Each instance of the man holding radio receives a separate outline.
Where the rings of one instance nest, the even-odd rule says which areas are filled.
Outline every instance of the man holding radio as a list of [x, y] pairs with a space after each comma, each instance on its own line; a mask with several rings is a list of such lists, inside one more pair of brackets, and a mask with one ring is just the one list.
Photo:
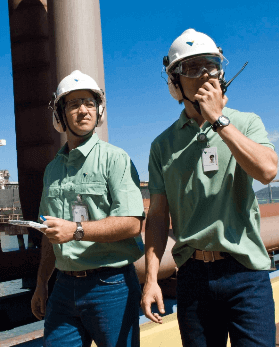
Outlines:
[[270, 260], [260, 236], [260, 216], [258, 204], [252, 188], [253, 177], [266, 185], [277, 175], [277, 156], [272, 145], [269, 141], [263, 123], [257, 115], [226, 108], [227, 98], [224, 94], [226, 87], [224, 77], [225, 57], [210, 37], [192, 29], [188, 29], [174, 41], [164, 62], [168, 76], [168, 84], [171, 95], [185, 106], [178, 120], [154, 140], [151, 146], [149, 164], [149, 187], [151, 199], [146, 228], [146, 279], [142, 299], [142, 308], [148, 318], [158, 323], [162, 323], [162, 318], [151, 310], [151, 303], [157, 303], [160, 314], [165, 313], [161, 290], [157, 283], [157, 275], [159, 266], [166, 244], [171, 216], [176, 243], [173, 249], [173, 255], [179, 269], [177, 277], [177, 314], [183, 346], [216, 347], [225, 347], [229, 333], [232, 346], [245, 347], [263, 346], [268, 347], [275, 346], [275, 332], [274, 305], [268, 271], [270, 267]]

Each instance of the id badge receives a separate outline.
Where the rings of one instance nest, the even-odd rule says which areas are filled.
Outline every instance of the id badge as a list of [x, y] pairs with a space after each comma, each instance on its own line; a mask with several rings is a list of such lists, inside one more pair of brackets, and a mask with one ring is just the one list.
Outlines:
[[219, 169], [218, 164], [218, 158], [217, 147], [211, 147], [207, 148], [204, 148], [202, 151], [202, 160], [203, 168], [204, 172], [213, 171], [215, 171]]
[[76, 222], [82, 222], [87, 221], [89, 220], [88, 213], [88, 209], [87, 205], [82, 202], [82, 198], [81, 195], [78, 195], [77, 197], [77, 201], [72, 202], [72, 209], [73, 221]]

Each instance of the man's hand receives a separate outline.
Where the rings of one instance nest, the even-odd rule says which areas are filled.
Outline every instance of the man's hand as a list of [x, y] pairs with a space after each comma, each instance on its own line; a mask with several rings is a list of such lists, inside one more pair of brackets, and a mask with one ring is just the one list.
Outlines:
[[31, 308], [32, 312], [35, 316], [37, 319], [41, 320], [44, 318], [46, 309], [46, 303], [48, 296], [48, 289], [47, 284], [45, 285], [41, 284], [43, 285], [37, 285], [36, 289], [33, 295], [31, 302]]
[[162, 317], [157, 313], [155, 313], [151, 312], [151, 306], [153, 303], [157, 303], [158, 309], [161, 314], [164, 314], [165, 312], [162, 293], [160, 288], [157, 282], [151, 283], [150, 285], [147, 281], [144, 286], [141, 303], [141, 307], [145, 316], [151, 320], [156, 323], [162, 324]]
[[73, 240], [73, 235], [76, 230], [77, 227], [75, 222], [69, 221], [62, 219], [50, 216], [45, 216], [46, 220], [43, 224], [47, 225], [49, 227], [48, 228], [44, 230], [45, 234], [49, 241], [53, 244], [61, 244]]
[[211, 78], [200, 87], [195, 95], [195, 99], [199, 102], [200, 107], [203, 118], [208, 121], [212, 124], [222, 115], [222, 111], [228, 100], [226, 96], [222, 94], [222, 91], [220, 85], [219, 80], [215, 78]]

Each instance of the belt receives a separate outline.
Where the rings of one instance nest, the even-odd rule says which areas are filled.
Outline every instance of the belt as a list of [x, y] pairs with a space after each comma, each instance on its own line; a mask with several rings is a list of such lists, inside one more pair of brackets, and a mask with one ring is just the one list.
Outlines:
[[200, 260], [206, 263], [209, 262], [213, 262], [217, 260], [221, 260], [226, 259], [231, 256], [228, 254], [230, 253], [215, 251], [211, 251], [195, 250], [195, 251], [191, 257], [192, 258], [195, 260]]
[[61, 272], [67, 275], [75, 277], [87, 277], [88, 274], [91, 274], [102, 271], [106, 269], [108, 269], [108, 267], [101, 267], [99, 268], [86, 270], [80, 271], [68, 271], [58, 270]]

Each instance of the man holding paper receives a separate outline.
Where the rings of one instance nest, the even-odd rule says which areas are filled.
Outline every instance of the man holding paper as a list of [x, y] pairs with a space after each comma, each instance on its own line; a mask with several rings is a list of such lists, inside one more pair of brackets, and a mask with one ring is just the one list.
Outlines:
[[[66, 132], [67, 142], [57, 154], [54, 160], [47, 166], [44, 177], [44, 186], [39, 213], [44, 216], [47, 227], [42, 244], [42, 256], [38, 274], [37, 285], [31, 304], [34, 315], [39, 319], [45, 318], [44, 346], [91, 346], [93, 339], [98, 346], [139, 346], [139, 310], [140, 288], [133, 263], [143, 255], [143, 245], [140, 233], [144, 213], [137, 172], [127, 153], [120, 149], [100, 140], [94, 128], [101, 125], [105, 103], [104, 94], [93, 78], [78, 71], [74, 71], [60, 82], [53, 105], [54, 115], [54, 126], [60, 132]], [[55, 267], [58, 269], [56, 284], [45, 309], [47, 297], [47, 283]]]

